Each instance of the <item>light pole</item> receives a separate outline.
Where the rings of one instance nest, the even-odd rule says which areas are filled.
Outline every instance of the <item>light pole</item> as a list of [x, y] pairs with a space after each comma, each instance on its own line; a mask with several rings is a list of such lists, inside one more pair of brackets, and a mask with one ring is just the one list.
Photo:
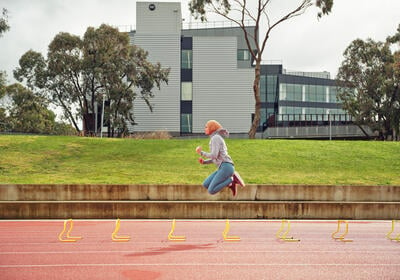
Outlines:
[[329, 121], [329, 140], [332, 140], [332, 122], [330, 113], [330, 111], [328, 115]]
[[101, 133], [101, 137], [102, 139], [103, 129], [104, 114], [105, 100], [105, 94], [103, 94], [102, 97], [103, 97], [102, 102], [102, 107], [101, 122], [101, 128], [100, 126]]

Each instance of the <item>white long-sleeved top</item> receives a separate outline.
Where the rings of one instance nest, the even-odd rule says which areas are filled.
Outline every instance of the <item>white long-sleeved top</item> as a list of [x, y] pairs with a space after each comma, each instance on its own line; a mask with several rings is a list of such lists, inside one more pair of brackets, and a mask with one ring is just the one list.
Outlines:
[[223, 136], [228, 136], [229, 132], [225, 129], [221, 128], [210, 135], [210, 139], [209, 146], [210, 151], [209, 153], [204, 151], [201, 152], [202, 157], [209, 158], [202, 163], [207, 164], [213, 163], [219, 167], [223, 162], [227, 162], [233, 164], [235, 164], [234, 163], [231, 157], [229, 156], [227, 147], [223, 138]]

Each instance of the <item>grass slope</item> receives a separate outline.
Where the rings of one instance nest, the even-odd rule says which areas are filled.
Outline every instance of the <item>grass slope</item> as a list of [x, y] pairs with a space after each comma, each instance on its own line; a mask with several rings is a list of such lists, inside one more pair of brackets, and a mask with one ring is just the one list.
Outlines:
[[[201, 165], [197, 163], [198, 156], [194, 151], [196, 146], [200, 145], [208, 151], [208, 138], [194, 139], [146, 140], [45, 136], [0, 136], [0, 183], [37, 184], [61, 183], [72, 184], [200, 184], [208, 174], [215, 170], [215, 165]], [[247, 183], [252, 184], [318, 184], [341, 185], [345, 184], [358, 185], [400, 185], [400, 142], [348, 141], [272, 140], [226, 139], [229, 151], [235, 162], [235, 166]]]

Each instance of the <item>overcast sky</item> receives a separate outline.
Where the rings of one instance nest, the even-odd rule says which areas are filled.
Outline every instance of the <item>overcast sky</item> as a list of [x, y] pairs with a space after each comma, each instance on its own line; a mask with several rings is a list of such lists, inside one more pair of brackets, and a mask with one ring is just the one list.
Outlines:
[[[364, 40], [368, 38], [378, 41], [383, 41], [389, 35], [393, 35], [400, 23], [400, 0], [334, 0], [333, 13], [318, 20], [316, 16], [317, 10], [313, 8], [309, 10], [303, 15], [290, 20], [283, 23], [273, 30], [264, 53], [264, 60], [277, 60], [282, 62], [285, 69], [299, 71], [330, 71], [332, 78], [336, 75], [338, 67], [343, 59], [342, 55], [346, 47], [354, 40], [359, 38]], [[0, 0], [0, 11], [5, 7], [8, 11], [9, 17], [8, 21], [11, 29], [0, 38], [0, 69], [7, 72], [9, 82], [13, 82], [12, 72], [18, 65], [19, 58], [27, 51], [31, 49], [46, 55], [48, 45], [58, 32], [68, 32], [72, 34], [82, 36], [89, 26], [97, 27], [104, 23], [116, 26], [136, 26], [136, 1], [130, 0]], [[271, 2], [276, 6], [292, 8], [299, 4], [300, 0], [276, 0]], [[188, 23], [189, 17], [187, 0], [182, 0], [182, 15]], [[180, 2], [159, 0], [158, 2]]]

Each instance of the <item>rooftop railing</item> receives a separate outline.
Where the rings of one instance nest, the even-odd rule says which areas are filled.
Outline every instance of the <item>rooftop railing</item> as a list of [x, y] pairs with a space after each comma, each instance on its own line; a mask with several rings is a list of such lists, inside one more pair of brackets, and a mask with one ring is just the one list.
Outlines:
[[[199, 21], [187, 22], [183, 20], [182, 23], [181, 27], [183, 30], [198, 29], [224, 28], [228, 28], [239, 27], [237, 24], [231, 21], [207, 21], [203, 22]], [[130, 32], [136, 30], [136, 26], [134, 25], [117, 25], [119, 26], [114, 26], [121, 32]], [[250, 27], [254, 26], [254, 21], [250, 20], [246, 20], [245, 23], [246, 27]]]
[[351, 115], [345, 114], [273, 114], [268, 117], [267, 121], [262, 124], [264, 130], [269, 127], [290, 127], [313, 126], [317, 126], [340, 125], [344, 125], [353, 124], [353, 119]]
[[136, 26], [134, 25], [120, 25], [116, 26], [113, 26], [119, 30], [119, 32], [130, 32], [135, 30], [136, 28]]
[[[183, 21], [182, 24], [182, 29], [201, 29], [222, 28], [226, 28], [239, 27], [235, 22], [231, 21], [210, 21], [200, 22], [202, 21], [187, 22]], [[255, 25], [254, 21], [250, 20], [245, 20], [247, 21], [244, 21], [246, 27], [251, 27]]]

